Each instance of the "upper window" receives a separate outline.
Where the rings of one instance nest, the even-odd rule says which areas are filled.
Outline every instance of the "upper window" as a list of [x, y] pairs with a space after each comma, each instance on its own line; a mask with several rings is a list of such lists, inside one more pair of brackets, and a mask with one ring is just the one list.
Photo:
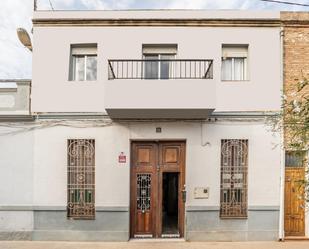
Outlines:
[[222, 62], [221, 75], [221, 79], [225, 81], [243, 81], [248, 80], [248, 45], [223, 45], [222, 48]]
[[174, 66], [174, 61], [177, 51], [177, 45], [170, 44], [168, 45], [143, 45], [143, 56], [145, 60], [144, 71], [144, 79], [167, 79], [171, 78]]
[[97, 45], [90, 45], [86, 44], [88, 45], [72, 45], [71, 48], [71, 52], [70, 75], [69, 79], [72, 81], [93, 81], [97, 80]]

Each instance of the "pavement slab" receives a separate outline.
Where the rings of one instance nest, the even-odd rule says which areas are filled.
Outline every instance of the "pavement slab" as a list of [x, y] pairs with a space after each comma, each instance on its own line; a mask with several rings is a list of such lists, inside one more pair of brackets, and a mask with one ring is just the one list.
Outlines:
[[0, 241], [0, 249], [309, 249], [309, 241], [299, 241], [277, 242], [164, 242], [160, 241], [156, 242], [151, 241], [149, 242], [81, 242], [75, 242], [33, 241]]

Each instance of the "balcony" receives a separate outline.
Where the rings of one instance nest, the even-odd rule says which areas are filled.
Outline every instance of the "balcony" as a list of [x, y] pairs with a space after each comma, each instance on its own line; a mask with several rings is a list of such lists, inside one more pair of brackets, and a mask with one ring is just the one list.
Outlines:
[[30, 87], [31, 83], [30, 80], [0, 80], [0, 119], [3, 120], [14, 118], [22, 118], [20, 119], [26, 118], [30, 116]]
[[112, 119], [195, 119], [205, 118], [215, 109], [216, 95], [216, 87], [213, 78], [213, 60], [203, 59], [162, 59], [128, 60], [123, 59], [119, 60], [108, 60], [108, 81], [105, 86], [105, 109]]

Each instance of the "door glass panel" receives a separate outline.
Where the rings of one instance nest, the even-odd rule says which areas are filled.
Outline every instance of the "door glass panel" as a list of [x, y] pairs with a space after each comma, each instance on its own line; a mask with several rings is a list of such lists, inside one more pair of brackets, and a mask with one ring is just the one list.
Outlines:
[[[171, 75], [172, 69], [172, 61], [161, 61], [160, 68], [160, 79], [169, 79]], [[161, 60], [170, 60], [174, 58], [174, 56], [172, 55], [161, 55]]]
[[[145, 72], [144, 78], [147, 79], [158, 79], [159, 67], [159, 62], [158, 60], [159, 56], [157, 55], [145, 55]], [[150, 61], [147, 61], [148, 60]]]
[[151, 174], [137, 174], [137, 210], [144, 212], [150, 210], [151, 200]]

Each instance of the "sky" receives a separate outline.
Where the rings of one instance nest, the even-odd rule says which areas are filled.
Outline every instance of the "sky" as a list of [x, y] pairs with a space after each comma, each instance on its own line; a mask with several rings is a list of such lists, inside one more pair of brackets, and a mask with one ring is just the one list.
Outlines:
[[[31, 79], [32, 63], [32, 53], [23, 46], [19, 41], [15, 30], [19, 27], [23, 27], [31, 34], [32, 25], [31, 20], [33, 12], [33, 0], [0, 0], [0, 79]], [[278, 4], [274, 3], [268, 3], [258, 0], [51, 0], [54, 10], [93, 10], [116, 9], [240, 9], [263, 10], [282, 10], [309, 11], [309, 7], [304, 7]], [[38, 0], [38, 10], [52, 10], [48, 0]], [[309, 4], [309, 0], [285, 0], [300, 3]]]

